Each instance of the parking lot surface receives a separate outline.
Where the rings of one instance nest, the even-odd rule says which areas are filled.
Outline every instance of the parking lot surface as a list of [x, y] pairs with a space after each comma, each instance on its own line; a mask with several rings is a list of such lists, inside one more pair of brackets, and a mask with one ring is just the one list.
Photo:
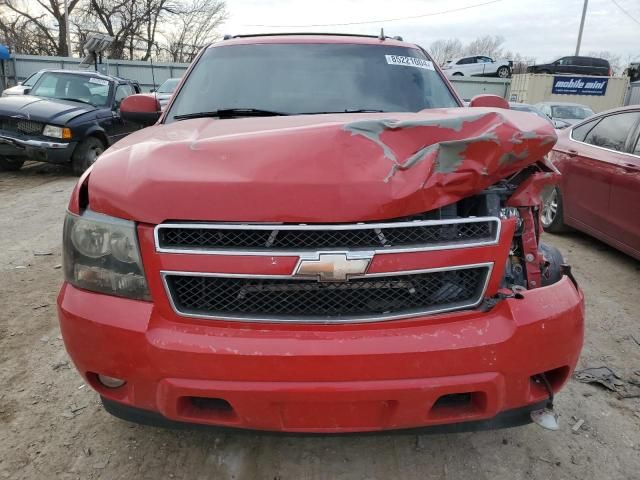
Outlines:
[[[64, 210], [76, 178], [63, 168], [33, 163], [16, 173], [0, 173], [0, 386], [0, 478], [23, 479], [211, 479], [427, 479], [627, 479], [640, 478], [640, 398], [619, 398], [615, 392], [572, 380], [556, 399], [561, 425], [560, 432], [548, 432], [534, 425], [504, 430], [456, 434], [416, 434], [410, 433], [321, 437], [276, 435], [238, 432], [166, 430], [129, 424], [106, 414], [97, 398], [74, 369], [64, 349], [55, 312], [55, 300], [62, 278], [61, 235]], [[640, 381], [640, 263], [581, 233], [571, 233], [560, 236], [546, 235], [546, 240], [560, 248], [573, 266], [574, 272], [585, 293], [587, 306], [585, 347], [578, 368], [609, 366], [626, 381]]]

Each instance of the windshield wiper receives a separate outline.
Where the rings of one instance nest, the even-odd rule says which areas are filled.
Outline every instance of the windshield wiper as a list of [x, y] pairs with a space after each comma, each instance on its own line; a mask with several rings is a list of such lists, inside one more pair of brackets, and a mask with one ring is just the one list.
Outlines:
[[225, 117], [229, 118], [236, 117], [241, 117], [284, 116], [289, 115], [289, 113], [267, 110], [251, 108], [226, 108], [212, 111], [191, 113], [188, 114], [176, 115], [172, 118], [176, 120], [190, 119], [199, 118], [214, 117], [220, 118]]
[[307, 112], [301, 113], [305, 115], [328, 114], [352, 113], [384, 113], [386, 110], [378, 109], [344, 109], [346, 110], [334, 111], [325, 111], [311, 112]]
[[94, 105], [90, 103], [90, 102], [75, 98], [59, 98], [59, 100], [70, 101], [78, 102], [90, 105]]

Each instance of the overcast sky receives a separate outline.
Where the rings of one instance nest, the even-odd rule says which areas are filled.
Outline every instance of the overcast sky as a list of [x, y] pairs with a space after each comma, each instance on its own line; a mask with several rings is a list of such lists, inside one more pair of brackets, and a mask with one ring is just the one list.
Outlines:
[[[418, 16], [486, 3], [490, 0], [275, 0], [227, 0], [229, 19], [220, 31], [233, 34], [290, 31], [314, 31], [377, 34], [382, 26], [386, 35], [402, 35], [404, 39], [426, 47], [436, 39], [457, 37], [464, 43], [484, 35], [501, 35], [506, 39], [505, 48], [541, 62], [574, 53], [582, 10], [583, 0], [500, 0], [487, 5], [438, 15], [358, 25], [304, 27], [308, 25], [346, 23]], [[620, 56], [625, 64], [629, 57], [640, 61], [640, 24], [636, 23], [618, 8], [613, 0], [590, 0], [587, 15], [581, 53], [608, 50]], [[615, 1], [640, 23], [640, 17], [640, 0], [617, 0]], [[252, 25], [284, 26], [275, 28]]]

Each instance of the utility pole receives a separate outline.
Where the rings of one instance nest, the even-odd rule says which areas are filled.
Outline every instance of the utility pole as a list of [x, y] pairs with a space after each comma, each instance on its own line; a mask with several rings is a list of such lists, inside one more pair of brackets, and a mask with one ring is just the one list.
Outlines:
[[71, 40], [70, 31], [70, 25], [68, 7], [68, 0], [64, 0], [64, 12], [65, 18], [66, 34], [67, 52], [67, 56], [72, 56]]
[[578, 37], [575, 54], [575, 56], [578, 56], [580, 52], [581, 43], [586, 15], [588, 4], [588, 0], [584, 0], [584, 4], [582, 14], [581, 20]]

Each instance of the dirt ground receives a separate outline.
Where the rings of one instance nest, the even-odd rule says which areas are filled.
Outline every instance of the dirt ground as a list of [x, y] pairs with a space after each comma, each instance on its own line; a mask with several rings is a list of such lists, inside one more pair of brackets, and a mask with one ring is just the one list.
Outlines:
[[[640, 398], [618, 399], [613, 392], [572, 380], [556, 399], [561, 423], [560, 432], [548, 432], [534, 425], [497, 431], [442, 435], [407, 434], [337, 437], [289, 437], [249, 433], [222, 433], [214, 431], [174, 431], [132, 425], [109, 416], [101, 408], [98, 399], [72, 367], [62, 344], [54, 304], [61, 280], [61, 228], [66, 203], [76, 179], [59, 167], [31, 163], [18, 173], [0, 173], [0, 443], [0, 478], [23, 479], [278, 479], [498, 479], [640, 479]], [[572, 264], [587, 298], [586, 340], [579, 368], [608, 365], [625, 378], [640, 380], [640, 289], [640, 263], [580, 233], [558, 236], [546, 235], [546, 240], [560, 248]], [[572, 428], [578, 419], [585, 421], [576, 432]]]

